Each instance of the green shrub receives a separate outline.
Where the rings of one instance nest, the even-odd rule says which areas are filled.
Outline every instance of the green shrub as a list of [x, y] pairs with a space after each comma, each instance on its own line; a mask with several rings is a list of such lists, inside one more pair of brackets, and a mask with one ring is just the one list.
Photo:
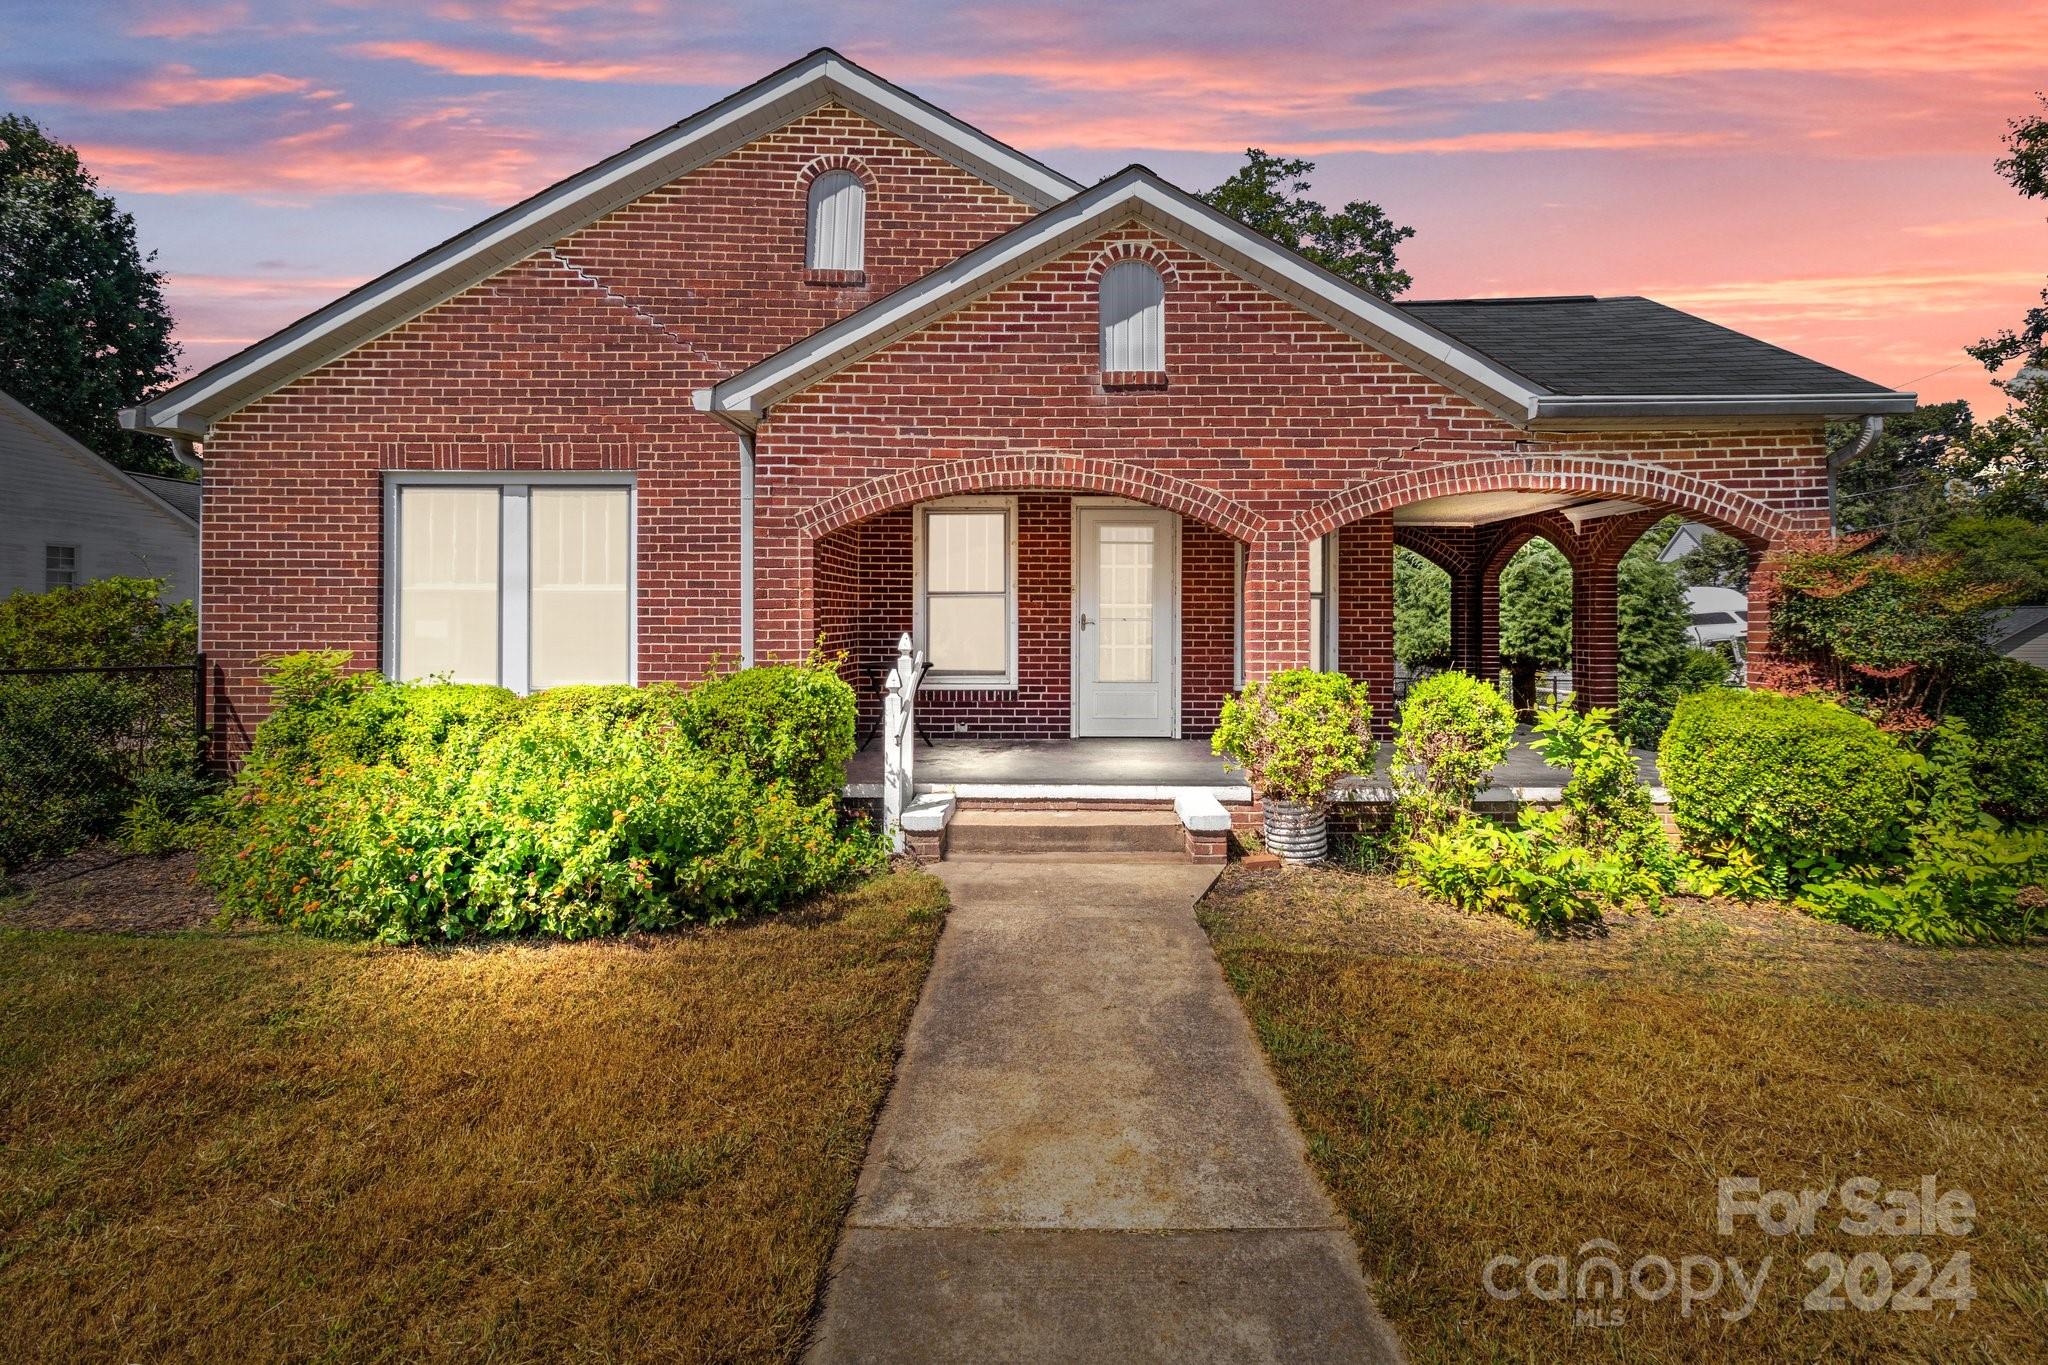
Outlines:
[[1581, 713], [1568, 705], [1539, 711], [1535, 724], [1538, 750], [1546, 762], [1571, 769], [1561, 797], [1567, 839], [1599, 858], [1613, 860], [1616, 874], [1630, 884], [1626, 898], [1653, 909], [1677, 886], [1680, 865], [1637, 770], [1635, 758], [1622, 744], [1611, 727], [1612, 711], [1597, 708]]
[[1923, 761], [1870, 722], [1826, 701], [1758, 691], [1711, 689], [1681, 700], [1662, 742], [1659, 763], [1677, 823], [1689, 847], [1697, 852], [1729, 843], [1748, 851], [1775, 874], [1823, 859], [1845, 864], [1886, 862], [1901, 851]]
[[[0, 677], [0, 869], [62, 856], [97, 837], [113, 833], [135, 799], [137, 782], [150, 773], [174, 765], [190, 771], [195, 757], [192, 678], [187, 672], [21, 675]], [[189, 663], [193, 658], [195, 622], [191, 605], [158, 603], [159, 581], [116, 578], [40, 594], [16, 593], [0, 602], [0, 668], [57, 668]]]
[[1636, 903], [1635, 882], [1617, 859], [1603, 857], [1574, 842], [1563, 812], [1526, 809], [1517, 827], [1510, 828], [1468, 813], [1444, 828], [1424, 831], [1409, 843], [1398, 880], [1465, 911], [1500, 914], [1523, 926], [1554, 932], [1601, 918], [1603, 908], [1624, 908]]
[[[684, 722], [689, 694], [676, 689], [572, 688], [521, 699], [491, 687], [395, 684], [347, 670], [344, 656], [308, 655], [279, 660], [270, 671], [278, 709], [260, 726], [251, 758], [220, 806], [225, 818], [202, 842], [202, 870], [229, 914], [252, 914], [329, 935], [409, 942], [537, 932], [573, 937], [726, 918], [814, 893], [878, 862], [881, 844], [864, 829], [840, 829], [837, 782], [826, 794], [805, 800], [798, 781], [822, 782], [851, 749], [852, 695], [837, 714], [814, 679], [778, 679], [743, 688], [726, 685], [691, 717], [702, 726], [720, 714], [743, 715], [752, 728], [711, 748], [698, 743]], [[803, 717], [845, 733], [846, 743], [797, 734]]]
[[1497, 688], [1461, 672], [1446, 671], [1414, 683], [1403, 702], [1395, 746], [1394, 783], [1402, 805], [1422, 827], [1448, 825], [1490, 782], [1491, 772], [1513, 746], [1515, 712]]
[[1212, 751], [1241, 765], [1255, 791], [1282, 800], [1318, 805], [1326, 800], [1333, 784], [1342, 778], [1371, 770], [1375, 746], [1369, 737], [1370, 711], [1363, 686], [1338, 673], [1300, 669], [1281, 671], [1264, 680], [1248, 683], [1241, 692], [1225, 701], [1212, 740]]
[[736, 759], [762, 784], [787, 783], [800, 805], [837, 797], [845, 787], [845, 767], [855, 749], [856, 699], [852, 689], [822, 660], [802, 664], [757, 667], [711, 676], [681, 694], [674, 716], [686, 740], [705, 754]]
[[17, 592], [0, 601], [0, 668], [136, 665], [190, 662], [197, 648], [196, 612], [190, 601], [165, 605], [157, 599], [164, 580], [115, 577], [38, 594]]
[[2015, 660], [1999, 658], [1986, 663], [1952, 694], [1951, 713], [1967, 721], [1980, 750], [1976, 777], [1989, 809], [2004, 819], [2025, 824], [2048, 824], [2048, 671]]

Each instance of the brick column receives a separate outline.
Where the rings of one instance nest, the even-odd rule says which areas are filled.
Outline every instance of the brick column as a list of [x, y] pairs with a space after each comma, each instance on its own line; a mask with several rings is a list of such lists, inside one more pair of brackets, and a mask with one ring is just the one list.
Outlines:
[[1490, 605], [1494, 615], [1488, 618], [1489, 603], [1484, 598], [1481, 572], [1476, 568], [1468, 568], [1451, 574], [1450, 609], [1451, 667], [1482, 677], [1482, 661], [1489, 629], [1496, 646], [1495, 655], [1497, 665], [1497, 590]]
[[1617, 702], [1618, 557], [1582, 555], [1573, 563], [1572, 680], [1578, 707], [1613, 707]]
[[1276, 672], [1308, 665], [1309, 560], [1307, 543], [1293, 537], [1289, 528], [1260, 536], [1247, 548], [1244, 587], [1244, 671], [1247, 681], [1260, 680]]
[[1390, 734], [1393, 715], [1394, 635], [1394, 528], [1391, 513], [1382, 513], [1351, 524], [1337, 533], [1335, 655], [1337, 669], [1366, 687], [1376, 734]]

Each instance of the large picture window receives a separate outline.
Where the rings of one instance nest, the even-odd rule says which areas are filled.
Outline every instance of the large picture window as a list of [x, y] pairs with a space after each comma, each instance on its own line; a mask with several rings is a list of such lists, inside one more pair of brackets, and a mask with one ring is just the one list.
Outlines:
[[632, 681], [632, 488], [623, 482], [447, 481], [399, 479], [388, 492], [388, 672], [405, 681], [440, 676], [456, 682], [499, 684], [520, 692], [577, 683], [622, 683]]
[[916, 633], [931, 665], [928, 686], [1008, 687], [1016, 682], [1015, 503], [1008, 499], [960, 499], [922, 505], [918, 510], [916, 545], [917, 592]]

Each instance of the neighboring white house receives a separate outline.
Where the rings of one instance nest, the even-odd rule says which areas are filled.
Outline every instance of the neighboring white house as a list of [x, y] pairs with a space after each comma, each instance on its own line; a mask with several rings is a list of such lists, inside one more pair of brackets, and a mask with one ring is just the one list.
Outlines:
[[2048, 605], [2027, 605], [2012, 608], [1997, 614], [1992, 623], [1990, 643], [1992, 649], [2004, 656], [2048, 670]]
[[0, 597], [22, 590], [33, 592], [115, 576], [164, 578], [166, 600], [196, 599], [198, 589], [199, 485], [128, 474], [44, 420], [10, 395], [0, 393], [0, 558]]

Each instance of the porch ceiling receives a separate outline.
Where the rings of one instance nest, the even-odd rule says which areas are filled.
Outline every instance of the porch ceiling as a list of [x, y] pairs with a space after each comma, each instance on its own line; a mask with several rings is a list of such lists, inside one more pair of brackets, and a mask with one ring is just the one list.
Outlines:
[[1426, 499], [1393, 510], [1393, 522], [1398, 525], [1471, 527], [1557, 509], [1574, 523], [1648, 509], [1643, 504], [1565, 493], [1493, 492], [1448, 495]]

